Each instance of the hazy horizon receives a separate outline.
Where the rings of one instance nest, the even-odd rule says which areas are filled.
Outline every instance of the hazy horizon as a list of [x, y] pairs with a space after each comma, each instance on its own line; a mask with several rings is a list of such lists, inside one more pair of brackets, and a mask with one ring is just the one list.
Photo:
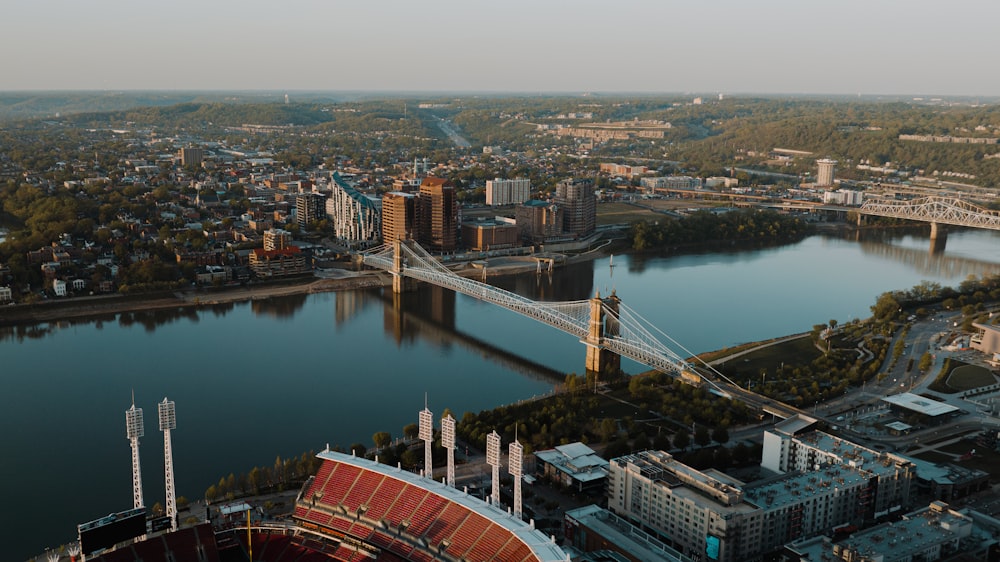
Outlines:
[[822, 3], [775, 0], [760, 3], [720, 0], [712, 3], [623, 0], [612, 5], [591, 0], [532, 2], [517, 0], [493, 4], [445, 0], [421, 3], [301, 0], [285, 7], [258, 0], [199, 3], [183, 0], [154, 8], [119, 0], [98, 0], [86, 3], [51, 0], [17, 3], [7, 10], [10, 26], [0, 38], [0, 48], [10, 54], [0, 62], [0, 91], [271, 91], [278, 92], [570, 94], [589, 92], [644, 94], [722, 93], [734, 95], [1000, 96], [1000, 77], [988, 63], [996, 51], [993, 24], [1000, 15], [1000, 3], [962, 0], [946, 3], [918, 0], [905, 3], [852, 0]]

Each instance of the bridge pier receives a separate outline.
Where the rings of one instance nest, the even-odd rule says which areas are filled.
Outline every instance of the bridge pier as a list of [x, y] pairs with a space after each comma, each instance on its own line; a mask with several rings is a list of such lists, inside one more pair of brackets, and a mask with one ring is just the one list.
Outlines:
[[392, 289], [394, 294], [399, 294], [414, 290], [415, 286], [414, 280], [406, 277], [403, 272], [405, 268], [405, 262], [402, 250], [403, 241], [398, 239], [393, 242], [393, 258], [392, 269], [389, 271], [393, 277]]
[[943, 253], [945, 249], [947, 240], [947, 230], [946, 225], [935, 222], [931, 222], [930, 245], [930, 253], [933, 255], [937, 255]]
[[[602, 340], [607, 336], [617, 336], [620, 332], [618, 314], [620, 300], [614, 292], [606, 299], [601, 299], [599, 293], [590, 300], [590, 313], [588, 334], [583, 343], [587, 346], [586, 361], [586, 372], [607, 375], [617, 375], [621, 370], [620, 364], [621, 360], [620, 355], [605, 348]], [[605, 303], [610, 311], [610, 315], [605, 312]]]

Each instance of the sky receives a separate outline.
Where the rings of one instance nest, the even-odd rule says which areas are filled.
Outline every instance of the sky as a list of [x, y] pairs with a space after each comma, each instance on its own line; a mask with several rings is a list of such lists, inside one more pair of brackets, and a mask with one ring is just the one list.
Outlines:
[[0, 41], [0, 90], [268, 90], [518, 92], [643, 92], [884, 94], [1000, 96], [1000, 0], [619, 0], [511, 0], [488, 2], [477, 0], [295, 0], [176, 0], [154, 3], [141, 0], [14, 0], [4, 5]]

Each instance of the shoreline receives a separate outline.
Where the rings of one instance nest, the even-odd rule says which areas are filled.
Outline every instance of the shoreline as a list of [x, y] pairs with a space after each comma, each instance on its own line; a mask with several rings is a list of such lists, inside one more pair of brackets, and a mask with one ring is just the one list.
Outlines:
[[[245, 286], [216, 288], [210, 287], [125, 295], [120, 294], [52, 299], [40, 303], [0, 306], [0, 327], [16, 327], [63, 321], [93, 319], [121, 313], [208, 306], [296, 295], [342, 291], [391, 286], [391, 277], [387, 272], [372, 270], [357, 272], [344, 269], [316, 270], [312, 275], [266, 282]], [[648, 255], [686, 253], [699, 249], [719, 250], [712, 242], [703, 242], [641, 252], [625, 249], [622, 254]], [[522, 274], [535, 271], [535, 264], [505, 262], [501, 265], [486, 268], [485, 275], [491, 277]], [[613, 244], [577, 254], [566, 255], [566, 259], [557, 266], [592, 261], [612, 254], [611, 249], [623, 250]], [[453, 271], [458, 275], [469, 278], [482, 277], [484, 269], [473, 267], [469, 261], [462, 270]], [[830, 223], [823, 230], [840, 230], [849, 225]]]
[[[121, 294], [54, 299], [39, 303], [0, 306], [0, 327], [15, 327], [74, 320], [88, 320], [122, 313], [209, 306], [297, 295], [343, 291], [392, 286], [391, 276], [385, 272], [371, 270], [361, 273], [345, 270], [321, 270], [307, 276], [245, 286], [216, 288], [199, 288], [128, 295]], [[535, 265], [516, 263], [506, 263], [488, 269], [485, 274], [489, 277], [512, 275], [535, 271]], [[565, 264], [593, 260], [608, 255], [600, 250], [566, 258]], [[470, 266], [454, 273], [467, 278], [481, 277], [484, 271]]]

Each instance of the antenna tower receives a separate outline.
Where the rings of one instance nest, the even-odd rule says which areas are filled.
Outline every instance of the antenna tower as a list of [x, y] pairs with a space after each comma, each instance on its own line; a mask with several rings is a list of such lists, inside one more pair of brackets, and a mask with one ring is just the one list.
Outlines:
[[172, 531], [177, 530], [177, 511], [173, 463], [172, 459], [171, 430], [176, 429], [176, 422], [175, 405], [173, 401], [168, 401], [166, 397], [158, 404], [159, 428], [164, 434], [165, 483], [166, 499], [166, 513], [170, 518]]
[[131, 407], [126, 411], [126, 421], [127, 437], [130, 441], [132, 454], [133, 496], [134, 504], [134, 508], [143, 508], [144, 504], [142, 488], [139, 452], [139, 438], [144, 437], [143, 413], [142, 409], [135, 407], [133, 391], [132, 403]]

